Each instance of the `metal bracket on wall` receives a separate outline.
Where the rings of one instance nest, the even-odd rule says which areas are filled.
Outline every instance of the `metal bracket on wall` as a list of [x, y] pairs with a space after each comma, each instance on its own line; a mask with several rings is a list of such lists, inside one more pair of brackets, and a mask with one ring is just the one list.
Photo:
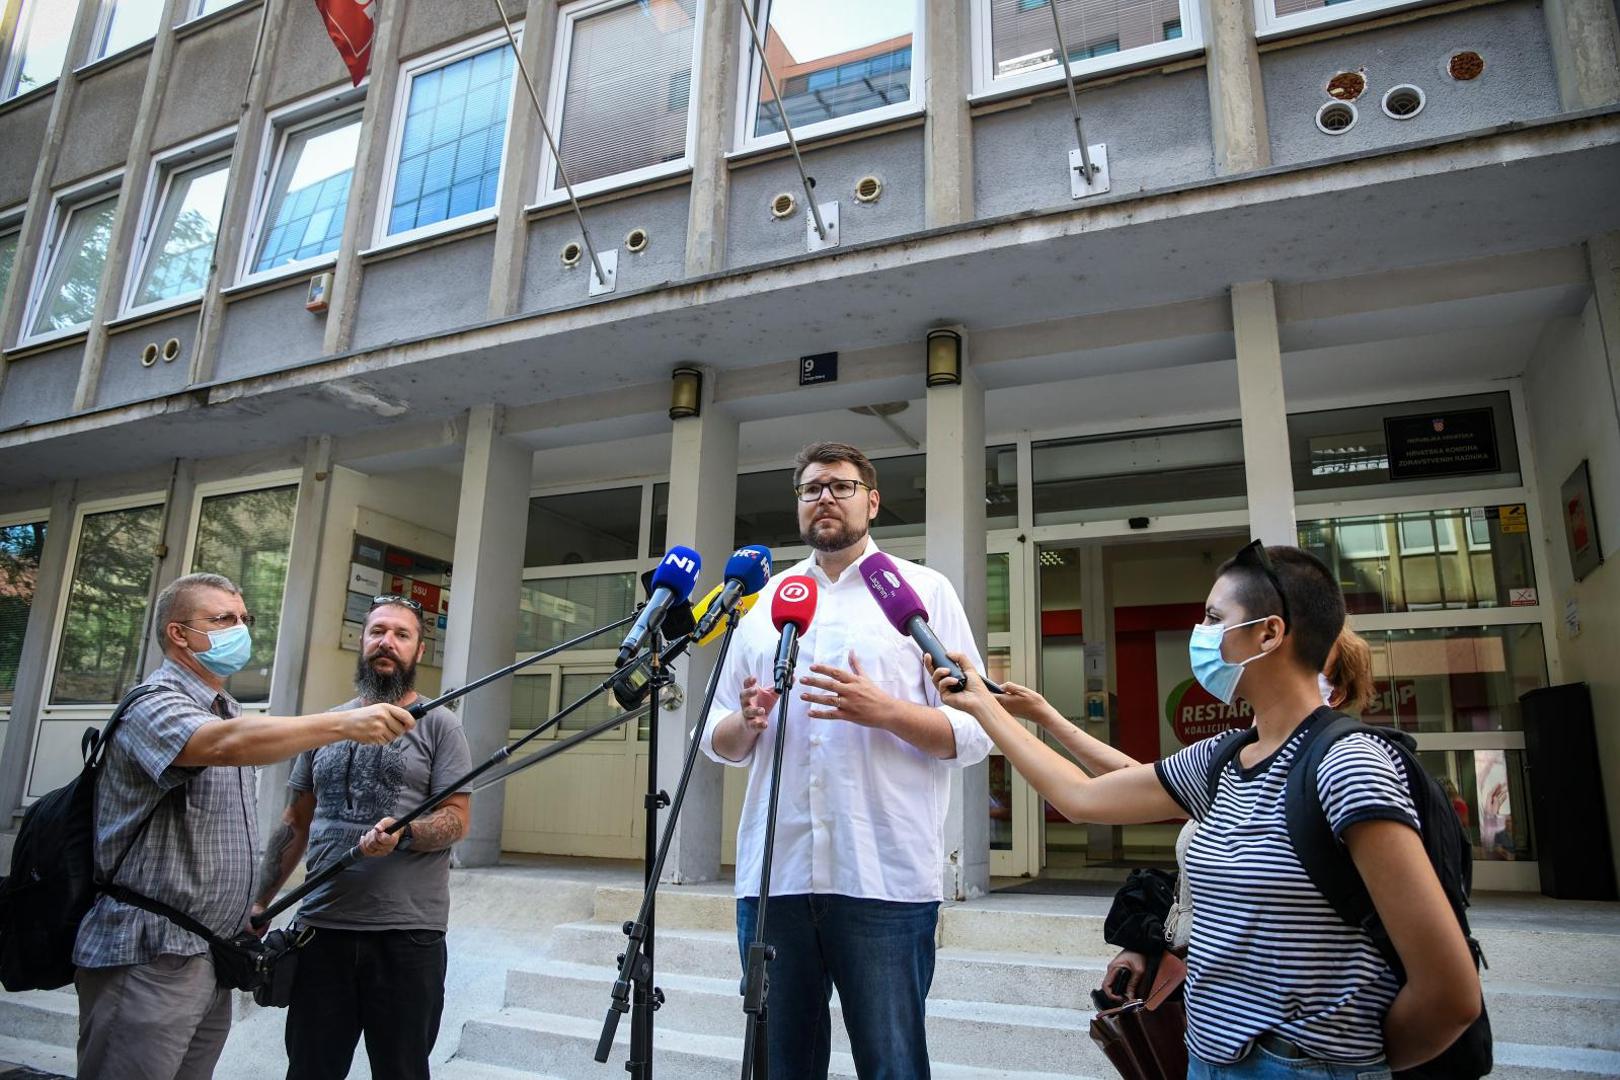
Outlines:
[[806, 214], [806, 228], [807, 250], [812, 253], [839, 245], [839, 202], [817, 203], [822, 223], [825, 228], [825, 236], [818, 232], [814, 214]]
[[1111, 187], [1106, 144], [1094, 144], [1088, 147], [1090, 160], [1091, 174], [1088, 178], [1086, 157], [1079, 148], [1071, 149], [1069, 153], [1071, 196], [1075, 199], [1107, 193]]
[[598, 277], [594, 266], [586, 268], [590, 271], [588, 296], [596, 296], [611, 293], [615, 290], [618, 251], [614, 249], [598, 252], [598, 259], [604, 277]]

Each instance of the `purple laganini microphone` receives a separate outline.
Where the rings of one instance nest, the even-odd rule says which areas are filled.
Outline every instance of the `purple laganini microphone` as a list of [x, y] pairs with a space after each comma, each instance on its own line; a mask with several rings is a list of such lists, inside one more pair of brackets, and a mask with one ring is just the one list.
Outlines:
[[[911, 637], [928, 658], [932, 669], [945, 668], [954, 679], [958, 690], [967, 688], [967, 681], [960, 667], [949, 658], [944, 647], [928, 622], [928, 613], [918, 594], [902, 577], [895, 562], [882, 551], [868, 555], [861, 565], [861, 574], [864, 582], [885, 616], [898, 632]], [[996, 694], [1005, 693], [999, 685], [981, 675], [986, 687]]]

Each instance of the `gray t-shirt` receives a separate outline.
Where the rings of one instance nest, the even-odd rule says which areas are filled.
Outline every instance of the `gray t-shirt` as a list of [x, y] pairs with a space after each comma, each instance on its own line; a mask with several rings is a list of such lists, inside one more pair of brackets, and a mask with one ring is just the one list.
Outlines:
[[[306, 863], [311, 875], [340, 858], [383, 816], [400, 817], [471, 770], [470, 751], [458, 717], [445, 708], [429, 711], [410, 732], [386, 745], [363, 745], [348, 740], [301, 753], [294, 761], [288, 787], [317, 795]], [[363, 858], [312, 893], [302, 903], [298, 921], [317, 927], [363, 930], [400, 929], [446, 930], [449, 906], [449, 849], [430, 852], [396, 851], [387, 856]], [[362, 704], [357, 698], [337, 708], [350, 710]]]

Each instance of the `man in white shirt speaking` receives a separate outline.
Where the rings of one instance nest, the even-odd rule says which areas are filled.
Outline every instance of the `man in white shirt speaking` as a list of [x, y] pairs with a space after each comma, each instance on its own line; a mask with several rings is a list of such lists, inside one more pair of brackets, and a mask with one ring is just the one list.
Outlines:
[[[990, 741], [969, 715], [941, 705], [916, 644], [892, 628], [861, 578], [858, 563], [877, 548], [868, 534], [880, 506], [875, 467], [859, 449], [840, 443], [816, 443], [800, 452], [793, 477], [801, 536], [814, 554], [785, 572], [813, 576], [820, 594], [813, 619], [803, 637], [788, 714], [766, 933], [776, 955], [769, 967], [769, 1070], [773, 1080], [825, 1080], [831, 1043], [830, 992], [836, 986], [858, 1074], [863, 1080], [917, 1080], [929, 1077], [924, 1004], [934, 972], [935, 935], [944, 861], [942, 828], [948, 800], [949, 770], [974, 765], [987, 757]], [[778, 636], [768, 616], [779, 575], [739, 626], [701, 745], [714, 761], [750, 769], [737, 840], [737, 929], [744, 964], [755, 926], [777, 720], [772, 673]], [[906, 562], [903, 574], [921, 597], [940, 640], [980, 661], [963, 608], [949, 583], [935, 571]]]

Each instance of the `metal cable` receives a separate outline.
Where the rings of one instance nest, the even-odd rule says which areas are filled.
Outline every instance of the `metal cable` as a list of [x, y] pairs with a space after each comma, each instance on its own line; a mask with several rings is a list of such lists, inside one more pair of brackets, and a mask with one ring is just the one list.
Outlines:
[[760, 61], [762, 70], [770, 87], [782, 127], [802, 181], [807, 201], [818, 235], [824, 242], [827, 238], [827, 231], [813, 189], [813, 182], [806, 172], [797, 142], [788, 119], [777, 82], [765, 55], [765, 49], [756, 20], [750, 7], [750, 0], [738, 0], [750, 29], [752, 42]]
[[1058, 43], [1059, 56], [1062, 66], [1085, 175], [1085, 183], [1089, 186], [1097, 171], [1091, 159], [1087, 142], [1083, 133], [1082, 122], [1070, 61], [1057, 10], [1057, 0], [1048, 0], [1051, 12]]

